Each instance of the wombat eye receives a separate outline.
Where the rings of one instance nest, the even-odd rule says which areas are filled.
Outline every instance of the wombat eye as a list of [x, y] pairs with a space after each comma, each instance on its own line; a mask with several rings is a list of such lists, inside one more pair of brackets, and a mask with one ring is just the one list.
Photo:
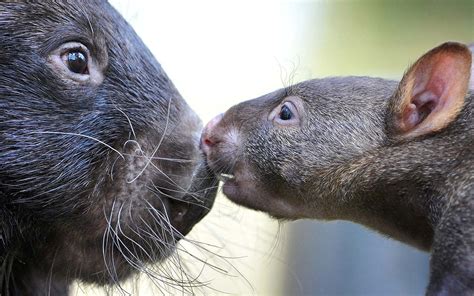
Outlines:
[[272, 121], [279, 126], [295, 126], [300, 124], [300, 119], [301, 113], [299, 113], [303, 110], [303, 105], [300, 98], [295, 96], [285, 98], [284, 102], [277, 106], [272, 110], [268, 116], [268, 119]]
[[106, 64], [102, 59], [102, 63], [98, 63], [96, 56], [92, 54], [87, 46], [79, 42], [67, 42], [54, 49], [49, 55], [47, 61], [48, 66], [56, 73], [58, 78], [62, 79], [63, 81], [84, 84], [88, 83], [89, 84], [97, 85], [101, 84], [104, 78], [104, 69]]
[[80, 74], [88, 74], [88, 59], [87, 54], [83, 52], [79, 49], [72, 49], [72, 50], [66, 53], [66, 62], [69, 70], [75, 73]]
[[283, 105], [280, 112], [279, 117], [282, 120], [289, 120], [291, 119], [293, 115], [289, 107], [285, 105]]

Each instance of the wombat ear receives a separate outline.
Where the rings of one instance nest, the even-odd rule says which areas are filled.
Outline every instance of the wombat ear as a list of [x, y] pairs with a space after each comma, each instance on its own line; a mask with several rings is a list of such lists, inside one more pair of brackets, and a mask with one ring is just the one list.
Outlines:
[[399, 138], [408, 139], [438, 131], [445, 127], [455, 119], [462, 108], [469, 85], [472, 59], [470, 50], [464, 45], [452, 42], [447, 42], [426, 53], [412, 66], [408, 70], [402, 79], [394, 96], [389, 103], [387, 126], [389, 133]]
[[[474, 63], [471, 63], [471, 69], [470, 76], [469, 89], [474, 90]], [[468, 46], [471, 52], [471, 56], [473, 57], [474, 60], [474, 43], [473, 43]]]

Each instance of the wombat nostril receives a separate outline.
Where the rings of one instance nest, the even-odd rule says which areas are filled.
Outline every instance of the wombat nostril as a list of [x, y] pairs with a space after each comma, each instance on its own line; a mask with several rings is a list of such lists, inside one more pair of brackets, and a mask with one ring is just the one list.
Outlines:
[[214, 146], [212, 145], [216, 144], [209, 139], [207, 138], [205, 139], [204, 140], [204, 144], [206, 144], [208, 146]]
[[210, 138], [209, 134], [206, 133], [206, 131], [202, 134], [200, 148], [204, 153], [206, 155], [208, 155], [210, 151], [210, 150], [219, 142]]

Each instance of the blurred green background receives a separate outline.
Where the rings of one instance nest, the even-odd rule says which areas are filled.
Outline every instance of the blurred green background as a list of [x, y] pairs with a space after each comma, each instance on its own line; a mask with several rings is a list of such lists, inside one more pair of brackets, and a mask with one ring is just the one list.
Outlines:
[[[236, 103], [306, 79], [340, 75], [363, 75], [399, 79], [406, 68], [425, 52], [446, 40], [474, 43], [474, 1], [256, 1], [181, 1], [111, 0], [112, 4], [117, 7], [145, 41], [188, 102], [205, 121]], [[335, 222], [299, 221], [280, 224], [261, 213], [257, 213], [232, 204], [220, 194], [211, 213], [191, 233], [190, 238], [210, 244], [208, 251], [193, 249], [193, 245], [183, 241], [182, 247], [204, 262], [180, 252], [189, 273], [208, 286], [192, 289], [196, 295], [422, 295], [428, 280], [429, 262], [428, 255], [355, 225], [347, 222]], [[170, 295], [181, 294], [178, 290], [164, 285], [156, 287], [145, 278], [138, 282], [132, 281], [124, 286], [132, 295]], [[105, 291], [79, 284], [73, 289], [76, 295], [102, 295]]]
[[325, 75], [374, 75], [399, 77], [408, 64], [430, 48], [449, 40], [465, 42], [474, 42], [474, 1], [453, 0], [435, 1], [378, 1], [331, 1], [309, 2], [299, 4], [314, 13], [313, 19], [320, 18], [324, 20], [324, 25], [321, 29], [310, 25], [307, 34], [312, 50], [307, 55], [313, 57], [310, 67]]

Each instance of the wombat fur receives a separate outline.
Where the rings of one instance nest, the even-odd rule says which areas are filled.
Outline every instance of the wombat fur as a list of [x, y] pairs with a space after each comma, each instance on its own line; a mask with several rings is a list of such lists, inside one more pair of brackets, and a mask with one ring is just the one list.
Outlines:
[[360, 223], [381, 233], [431, 253], [431, 273], [427, 295], [474, 295], [474, 97], [469, 85], [472, 57], [467, 47], [458, 43], [446, 43], [429, 51], [408, 69], [401, 82], [365, 77], [336, 77], [306, 81], [239, 104], [212, 120], [204, 129], [201, 144], [207, 156], [209, 165], [216, 174], [221, 174], [225, 183], [222, 191], [234, 202], [281, 219], [342, 219]]
[[[211, 208], [216, 192], [216, 180], [207, 167], [199, 149], [200, 121], [178, 92], [159, 64], [125, 20], [104, 0], [78, 1], [0, 1], [0, 295], [66, 295], [71, 281], [76, 280], [103, 285], [114, 284], [138, 271], [153, 272], [146, 265], [161, 261], [172, 253], [176, 244]], [[170, 282], [166, 274], [151, 274]]]

